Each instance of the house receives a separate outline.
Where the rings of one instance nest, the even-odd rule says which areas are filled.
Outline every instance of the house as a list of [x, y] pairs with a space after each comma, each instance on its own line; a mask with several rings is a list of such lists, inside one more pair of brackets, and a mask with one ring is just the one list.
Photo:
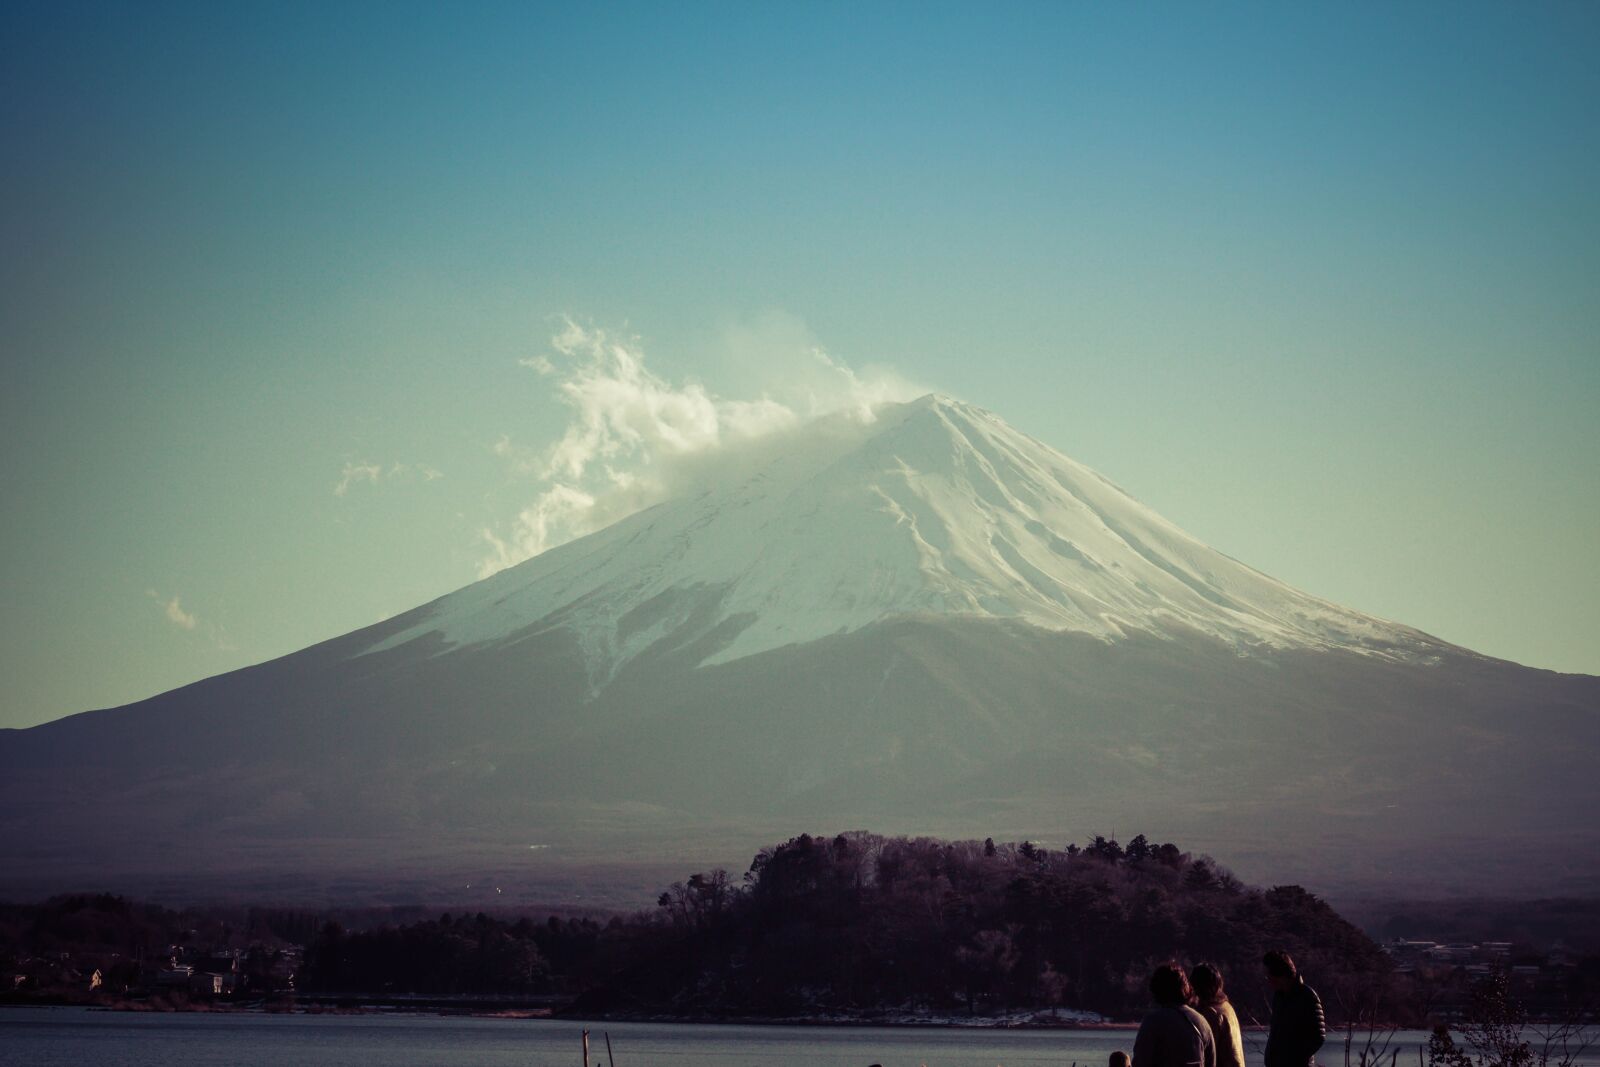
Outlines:
[[208, 996], [222, 995], [224, 991], [224, 975], [205, 973], [191, 974], [188, 988], [190, 992], [197, 995]]

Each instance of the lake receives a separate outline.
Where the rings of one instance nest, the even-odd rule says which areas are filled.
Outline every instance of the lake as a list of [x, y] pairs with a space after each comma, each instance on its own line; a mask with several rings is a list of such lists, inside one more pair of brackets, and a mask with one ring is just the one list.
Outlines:
[[[706, 1063], [715, 1067], [869, 1067], [1020, 1067], [1077, 1064], [1103, 1067], [1113, 1049], [1132, 1050], [1133, 1030], [1030, 1030], [572, 1022], [410, 1014], [296, 1015], [111, 1012], [67, 1007], [0, 1007], [0, 1065], [140, 1067], [174, 1064], [197, 1067], [577, 1067], [581, 1063], [580, 1034], [586, 1024], [591, 1031], [591, 1066], [607, 1067], [603, 1033], [609, 1032], [617, 1067]], [[1395, 1035], [1400, 1067], [1412, 1067], [1428, 1035], [1414, 1031]], [[1323, 1067], [1344, 1067], [1342, 1040], [1331, 1034]], [[1259, 1065], [1260, 1034], [1247, 1034], [1247, 1060]]]

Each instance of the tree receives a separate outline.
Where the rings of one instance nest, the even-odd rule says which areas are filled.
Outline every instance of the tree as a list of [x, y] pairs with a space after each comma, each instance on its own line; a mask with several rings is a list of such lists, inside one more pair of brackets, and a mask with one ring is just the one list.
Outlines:
[[1125, 857], [1128, 863], [1137, 864], [1149, 859], [1151, 853], [1151, 848], [1144, 834], [1139, 834], [1129, 842], [1125, 850]]
[[1210, 863], [1203, 859], [1193, 863], [1185, 874], [1183, 883], [1186, 889], [1198, 891], [1205, 891], [1213, 888], [1218, 884]]
[[1509, 995], [1509, 983], [1505, 973], [1495, 973], [1477, 983], [1473, 988], [1467, 1013], [1460, 1025], [1460, 1032], [1466, 1043], [1465, 1049], [1456, 1043], [1447, 1024], [1439, 1025], [1430, 1039], [1429, 1048], [1430, 1064], [1436, 1067], [1529, 1067], [1534, 1061], [1532, 1046], [1521, 1037], [1527, 1019], [1521, 1007]]
[[956, 968], [963, 981], [968, 1013], [974, 1013], [978, 995], [993, 995], [1002, 990], [1020, 956], [1009, 934], [1005, 931], [990, 929], [978, 932], [970, 943], [956, 950]]
[[1123, 858], [1124, 852], [1115, 840], [1108, 840], [1102, 836], [1097, 835], [1085, 851], [1092, 856], [1110, 862], [1118, 862]]

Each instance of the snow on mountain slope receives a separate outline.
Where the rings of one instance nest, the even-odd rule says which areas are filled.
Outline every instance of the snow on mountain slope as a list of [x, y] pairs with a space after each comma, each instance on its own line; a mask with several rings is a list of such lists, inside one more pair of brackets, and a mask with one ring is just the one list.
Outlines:
[[377, 652], [437, 633], [450, 647], [502, 640], [531, 629], [566, 627], [579, 636], [597, 685], [652, 646], [712, 640], [706, 663], [724, 662], [908, 614], [1001, 618], [1113, 640], [1133, 632], [1173, 636], [1192, 630], [1231, 643], [1242, 653], [1261, 648], [1340, 648], [1389, 657], [1424, 660], [1446, 646], [1417, 631], [1357, 613], [1297, 591], [1207, 547], [1084, 466], [1012, 428], [990, 413], [943, 397], [929, 396], [906, 404], [885, 405], [866, 426], [840, 415], [819, 421], [748, 457], [736, 474], [718, 477], [716, 487], [648, 508], [587, 537], [563, 545], [421, 608], [413, 625], [367, 650]]

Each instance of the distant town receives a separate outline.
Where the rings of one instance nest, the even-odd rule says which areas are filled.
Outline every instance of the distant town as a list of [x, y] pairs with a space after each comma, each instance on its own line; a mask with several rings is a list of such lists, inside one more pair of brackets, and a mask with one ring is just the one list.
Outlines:
[[[1396, 975], [1411, 978], [1413, 987], [1427, 989], [1434, 994], [1428, 1004], [1430, 1016], [1456, 1017], [1465, 1009], [1474, 983], [1498, 973], [1508, 975], [1511, 993], [1531, 1014], [1557, 1017], [1566, 1013], [1574, 981], [1580, 977], [1577, 955], [1561, 942], [1542, 949], [1509, 941], [1445, 942], [1417, 939], [1394, 939], [1381, 944], [1393, 961]], [[1596, 960], [1585, 961], [1592, 967]]]
[[155, 959], [129, 960], [116, 953], [104, 954], [62, 952], [13, 960], [5, 977], [12, 992], [55, 994], [82, 993], [140, 997], [181, 995], [188, 998], [233, 1000], [289, 997], [295, 993], [295, 976], [300, 964], [302, 948], [293, 945], [270, 950], [258, 945], [245, 950], [177, 945], [166, 946], [166, 954]]

